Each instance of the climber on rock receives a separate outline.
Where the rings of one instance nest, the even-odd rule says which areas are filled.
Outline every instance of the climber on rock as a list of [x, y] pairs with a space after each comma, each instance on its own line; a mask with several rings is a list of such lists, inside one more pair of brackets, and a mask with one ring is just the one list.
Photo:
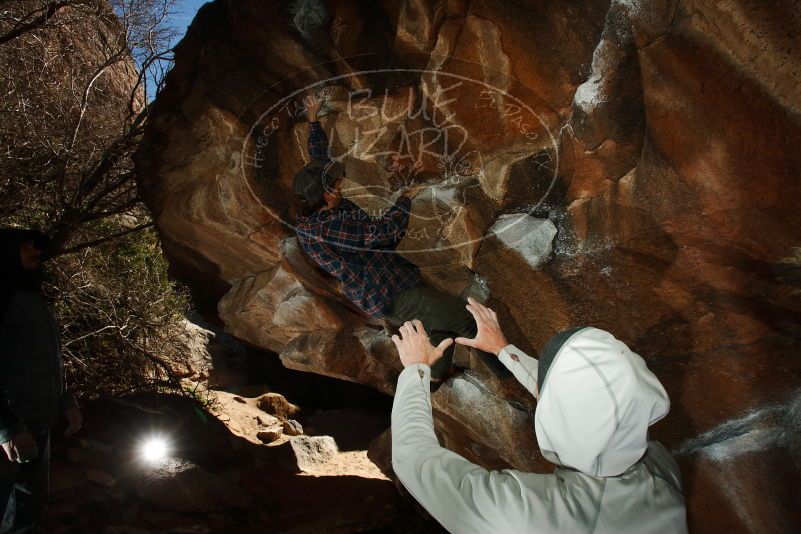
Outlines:
[[[317, 118], [322, 100], [314, 95], [308, 95], [305, 101], [309, 123], [308, 148], [311, 160], [294, 178], [293, 188], [298, 204], [296, 231], [300, 245], [313, 262], [340, 282], [343, 294], [366, 314], [374, 318], [385, 318], [391, 325], [398, 326], [413, 318], [420, 320], [430, 330], [432, 340], [439, 343], [455, 335], [473, 337], [477, 332], [475, 321], [465, 309], [463, 300], [443, 293], [422, 282], [419, 269], [394, 250], [404, 235], [409, 219], [412, 199], [420, 190], [419, 186], [403, 192], [392, 207], [380, 217], [374, 218], [348, 199], [343, 198], [341, 190], [345, 174], [344, 165], [329, 158], [327, 137]], [[431, 369], [431, 382], [439, 382], [453, 373], [451, 348]]]
[[663, 387], [641, 358], [608, 332], [592, 327], [572, 329], [555, 335], [542, 350], [538, 361], [507, 342], [494, 311], [469, 298], [468, 309], [476, 319], [478, 332], [475, 338], [456, 337], [456, 342], [495, 354], [537, 400], [533, 426], [542, 455], [557, 466], [553, 474], [528, 473], [512, 469], [488, 471], [439, 445], [434, 429], [429, 388], [430, 366], [436, 362], [451, 339], [433, 347], [420, 321], [405, 322], [393, 339], [405, 368], [398, 379], [392, 412], [392, 466], [402, 484], [445, 528], [454, 533], [618, 533], [659, 534], [687, 532], [685, 509], [678, 465], [667, 450], [658, 442], [648, 440], [648, 427], [663, 418], [669, 410], [669, 400]]

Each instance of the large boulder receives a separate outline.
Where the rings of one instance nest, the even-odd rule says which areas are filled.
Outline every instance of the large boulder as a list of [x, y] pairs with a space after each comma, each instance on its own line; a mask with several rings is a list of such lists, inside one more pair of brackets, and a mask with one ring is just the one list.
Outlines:
[[[610, 330], [645, 358], [670, 392], [672, 411], [651, 433], [680, 455], [693, 532], [717, 532], [723, 517], [730, 532], [776, 531], [801, 520], [790, 504], [797, 498], [798, 463], [792, 439], [762, 439], [774, 430], [763, 420], [740, 438], [725, 430], [760, 413], [783, 414], [789, 428], [797, 428], [801, 361], [795, 356], [801, 321], [801, 212], [796, 208], [801, 192], [801, 91], [798, 12], [791, 2], [685, 0], [557, 2], [432, 1], [360, 2], [215, 1], [203, 7], [176, 51], [176, 63], [158, 100], [137, 160], [140, 191], [153, 212], [173, 273], [191, 284], [196, 297], [215, 306], [228, 332], [279, 355], [286, 366], [362, 383], [392, 394], [399, 367], [385, 324], [364, 317], [343, 297], [335, 281], [309, 263], [293, 238], [292, 176], [308, 160], [302, 95], [311, 89], [326, 96], [320, 120], [331, 141], [331, 156], [342, 161], [347, 171], [345, 194], [370, 213], [381, 213], [404, 183], [425, 182], [428, 187], [414, 200], [409, 230], [396, 251], [422, 267], [426, 281], [454, 294], [487, 294], [513, 344], [532, 353], [561, 328], [587, 324]], [[436, 425], [443, 443], [484, 466], [547, 470], [537, 451], [530, 420], [535, 404], [508, 374], [481, 355], [459, 349], [455, 360], [468, 371], [443, 385], [433, 397]], [[743, 444], [746, 454], [711, 454]]]
[[315, 372], [336, 378], [352, 381], [372, 386], [389, 394], [393, 393], [397, 376], [402, 369], [394, 345], [388, 337], [386, 331], [367, 326], [343, 331], [326, 331], [308, 332], [297, 336], [281, 350], [280, 357], [283, 364], [288, 368], [302, 371]]

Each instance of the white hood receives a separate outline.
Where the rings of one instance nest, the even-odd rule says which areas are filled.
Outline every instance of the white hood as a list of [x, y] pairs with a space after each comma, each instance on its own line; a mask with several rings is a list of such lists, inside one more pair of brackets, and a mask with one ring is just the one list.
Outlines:
[[543, 455], [552, 462], [576, 469], [591, 476], [600, 477], [619, 475], [639, 460], [647, 450], [647, 431], [649, 426], [664, 417], [669, 412], [669, 399], [662, 385], [653, 373], [649, 371], [643, 359], [606, 331], [589, 327], [576, 332], [559, 349], [545, 376], [535, 415], [536, 436]]

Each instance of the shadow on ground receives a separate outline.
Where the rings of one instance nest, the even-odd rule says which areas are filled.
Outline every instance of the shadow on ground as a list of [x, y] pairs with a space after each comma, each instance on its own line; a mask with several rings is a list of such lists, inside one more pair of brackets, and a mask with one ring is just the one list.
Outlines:
[[[227, 427], [191, 398], [153, 394], [110, 400], [97, 400], [86, 405], [84, 429], [78, 439], [55, 439], [53, 451], [51, 503], [43, 528], [50, 533], [79, 533], [96, 532], [106, 534], [248, 532], [302, 533], [323, 531], [333, 533], [368, 532], [442, 532], [438, 525], [425, 522], [398, 493], [390, 481], [352, 476], [312, 476], [288, 472], [276, 457], [275, 449], [257, 445], [232, 434]], [[141, 441], [152, 435], [164, 435], [171, 443], [170, 459], [154, 465], [145, 463], [140, 456]]]

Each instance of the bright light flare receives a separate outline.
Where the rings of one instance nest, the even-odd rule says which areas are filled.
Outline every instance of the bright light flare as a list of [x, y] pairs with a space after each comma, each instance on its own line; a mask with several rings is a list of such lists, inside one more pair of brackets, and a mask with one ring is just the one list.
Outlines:
[[158, 437], [151, 437], [144, 441], [141, 448], [142, 458], [147, 462], [153, 464], [159, 463], [166, 459], [167, 457], [169, 447], [167, 442], [164, 438]]

